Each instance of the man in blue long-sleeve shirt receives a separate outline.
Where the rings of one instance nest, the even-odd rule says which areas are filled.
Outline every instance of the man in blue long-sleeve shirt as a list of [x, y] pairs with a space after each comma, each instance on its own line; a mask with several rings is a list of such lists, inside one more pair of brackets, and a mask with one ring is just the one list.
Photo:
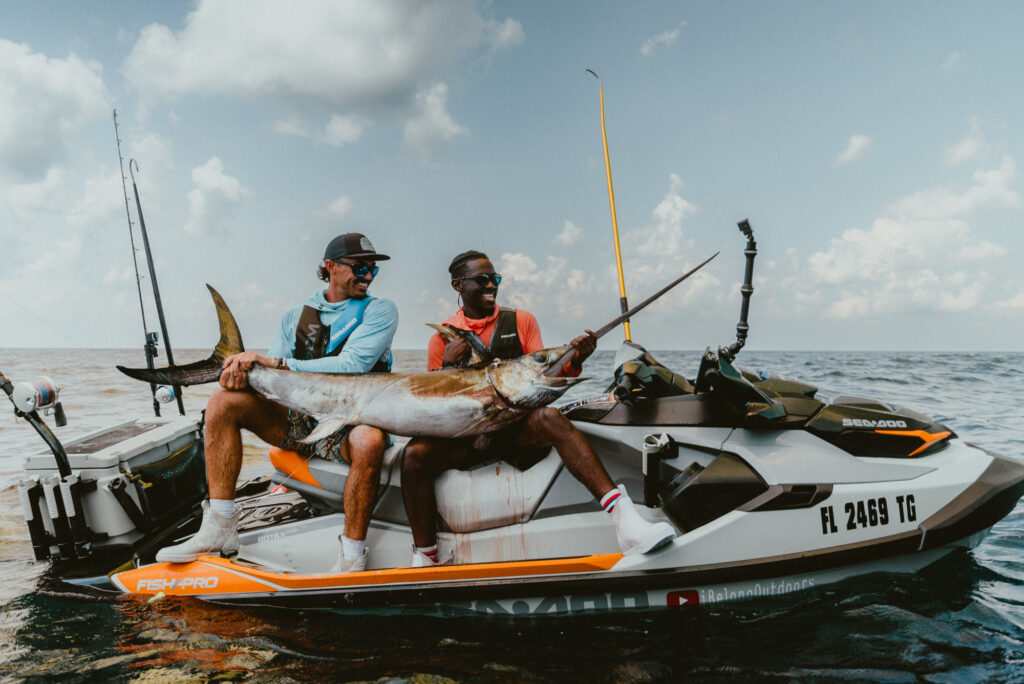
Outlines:
[[366, 563], [365, 541], [383, 453], [389, 442], [388, 435], [374, 426], [347, 426], [326, 438], [309, 445], [300, 442], [316, 425], [316, 419], [290, 410], [248, 390], [246, 375], [253, 364], [305, 372], [339, 373], [388, 372], [391, 365], [391, 343], [398, 325], [397, 309], [391, 301], [370, 297], [366, 291], [379, 269], [377, 262], [391, 258], [378, 252], [363, 234], [351, 233], [338, 236], [328, 244], [317, 276], [329, 285], [286, 313], [267, 357], [251, 351], [226, 358], [220, 382], [224, 390], [212, 395], [206, 411], [206, 461], [210, 499], [199, 531], [188, 542], [159, 551], [157, 561], [188, 562], [205, 553], [233, 553], [238, 547], [237, 527], [239, 514], [234, 502], [235, 488], [242, 461], [241, 429], [248, 429], [266, 442], [291, 450], [349, 463], [351, 467], [343, 495], [345, 518], [339, 561], [333, 570], [342, 572], [361, 571]]

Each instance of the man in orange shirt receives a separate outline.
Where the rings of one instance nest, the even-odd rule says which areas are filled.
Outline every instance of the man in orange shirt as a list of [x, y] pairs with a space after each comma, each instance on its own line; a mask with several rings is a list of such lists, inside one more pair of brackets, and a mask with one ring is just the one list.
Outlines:
[[[499, 458], [524, 464], [539, 461], [553, 444], [571, 474], [587, 488], [613, 518], [620, 547], [626, 554], [645, 553], [661, 547], [675, 537], [675, 531], [667, 522], [651, 523], [640, 516], [623, 488], [616, 488], [591, 447], [582, 435], [556, 408], [544, 407], [535, 410], [520, 422], [484, 437], [448, 440], [432, 438], [415, 438], [405, 448], [402, 464], [402, 492], [414, 540], [412, 567], [426, 567], [451, 562], [439, 558], [436, 534], [436, 505], [434, 482], [441, 473], [452, 468], [466, 468], [488, 459]], [[499, 308], [496, 299], [501, 278], [486, 255], [476, 250], [457, 255], [449, 267], [452, 286], [460, 295], [464, 307], [444, 322], [470, 333], [475, 346], [486, 349], [494, 358], [505, 359], [515, 358], [544, 348], [538, 323], [533, 315], [521, 310]], [[461, 337], [447, 345], [441, 335], [434, 335], [428, 345], [428, 369], [465, 364], [471, 353], [471, 344]], [[576, 349], [575, 358], [560, 371], [563, 376], [578, 377], [584, 360], [593, 354], [597, 340], [590, 331], [571, 342]]]

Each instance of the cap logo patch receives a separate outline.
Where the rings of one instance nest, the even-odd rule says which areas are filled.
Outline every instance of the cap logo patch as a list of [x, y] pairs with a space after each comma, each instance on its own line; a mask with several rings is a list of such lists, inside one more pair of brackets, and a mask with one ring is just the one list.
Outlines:
[[365, 251], [372, 252], [376, 251], [368, 238], [363, 235], [360, 239], [360, 248]]

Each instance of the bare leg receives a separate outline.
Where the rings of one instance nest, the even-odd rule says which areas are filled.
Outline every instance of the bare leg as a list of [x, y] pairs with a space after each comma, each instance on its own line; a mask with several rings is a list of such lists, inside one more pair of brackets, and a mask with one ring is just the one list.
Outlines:
[[415, 545], [420, 548], [436, 545], [436, 512], [435, 479], [447, 469], [471, 466], [476, 456], [469, 451], [469, 441], [422, 438], [410, 440], [404, 451], [402, 459], [402, 494]]
[[[207, 479], [211, 499], [234, 499], [237, 479], [241, 468], [242, 456], [241, 429], [248, 429], [269, 443], [278, 444], [285, 438], [288, 425], [286, 409], [248, 391], [233, 390], [215, 392], [207, 405], [205, 434]], [[239, 546], [237, 527], [239, 513], [222, 515], [206, 507], [199, 531], [184, 543], [162, 549], [155, 554], [158, 562], [190, 563], [204, 553], [235, 553]]]
[[535, 445], [552, 444], [555, 448], [569, 472], [599, 500], [609, 491], [614, 488], [614, 484], [590, 445], [579, 431], [558, 410], [548, 407], [535, 410], [526, 418], [519, 442], [524, 445]]
[[250, 391], [235, 391], [219, 390], [211, 398], [206, 409], [205, 446], [207, 477], [210, 499], [233, 499], [242, 461], [242, 448], [241, 429], [248, 429], [270, 445], [280, 444], [286, 437], [288, 428], [287, 409]]
[[387, 446], [387, 438], [381, 430], [370, 426], [358, 425], [351, 430], [346, 438], [351, 467], [346, 482], [343, 495], [345, 517], [344, 536], [354, 540], [365, 540], [378, 485], [383, 454]]

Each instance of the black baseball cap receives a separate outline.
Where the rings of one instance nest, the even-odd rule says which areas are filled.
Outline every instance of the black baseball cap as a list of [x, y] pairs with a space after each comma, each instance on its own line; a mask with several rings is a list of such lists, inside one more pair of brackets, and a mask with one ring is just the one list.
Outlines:
[[389, 256], [376, 252], [374, 246], [366, 236], [360, 233], [346, 233], [336, 237], [327, 245], [324, 256], [325, 260], [336, 260], [347, 257], [354, 258], [367, 257], [378, 261], [389, 260]]

